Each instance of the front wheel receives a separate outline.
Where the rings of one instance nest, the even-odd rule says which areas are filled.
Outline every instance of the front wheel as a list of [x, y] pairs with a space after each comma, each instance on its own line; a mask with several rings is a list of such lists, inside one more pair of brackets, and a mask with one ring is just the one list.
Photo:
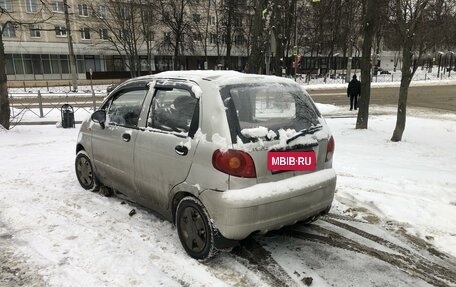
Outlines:
[[75, 161], [75, 169], [78, 181], [83, 188], [90, 191], [95, 191], [99, 189], [99, 184], [93, 171], [93, 167], [87, 153], [83, 149], [77, 153]]
[[180, 241], [187, 253], [193, 258], [199, 260], [203, 260], [208, 259], [213, 256], [215, 251], [214, 242], [214, 229], [209, 216], [203, 204], [196, 198], [189, 196], [182, 199], [179, 203], [176, 210], [176, 225]]

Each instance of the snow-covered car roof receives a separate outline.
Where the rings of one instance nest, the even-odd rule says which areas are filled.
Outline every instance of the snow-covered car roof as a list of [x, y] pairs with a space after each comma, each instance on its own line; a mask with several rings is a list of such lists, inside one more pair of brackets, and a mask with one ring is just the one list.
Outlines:
[[169, 71], [163, 72], [153, 75], [144, 76], [130, 80], [128, 82], [136, 80], [151, 80], [163, 78], [170, 79], [170, 78], [191, 80], [197, 82], [204, 80], [212, 81], [219, 86], [224, 86], [230, 84], [258, 83], [262, 82], [267, 83], [295, 83], [290, 79], [284, 78], [282, 77], [252, 74], [248, 74], [229, 70], [189, 70], [187, 71]]

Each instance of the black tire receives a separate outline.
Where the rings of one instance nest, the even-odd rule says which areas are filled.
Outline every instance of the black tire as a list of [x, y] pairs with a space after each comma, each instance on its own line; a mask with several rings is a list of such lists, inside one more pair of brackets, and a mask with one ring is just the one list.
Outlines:
[[99, 182], [97, 179], [93, 170], [93, 166], [89, 157], [87, 153], [83, 149], [77, 153], [75, 161], [75, 170], [77, 178], [81, 186], [85, 189], [89, 191], [97, 191], [100, 186]]
[[191, 196], [187, 196], [180, 201], [176, 209], [176, 226], [181, 243], [188, 255], [197, 260], [206, 260], [210, 258], [215, 254], [214, 235], [214, 229], [207, 211], [203, 205], [198, 199]]

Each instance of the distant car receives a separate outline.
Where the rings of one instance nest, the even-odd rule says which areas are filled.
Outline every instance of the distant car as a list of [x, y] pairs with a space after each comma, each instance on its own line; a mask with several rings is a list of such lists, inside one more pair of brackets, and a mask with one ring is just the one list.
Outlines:
[[[79, 182], [84, 189], [94, 191], [101, 185], [119, 191], [140, 204], [156, 211], [175, 224], [182, 246], [190, 256], [196, 259], [207, 259], [217, 249], [228, 249], [254, 232], [263, 233], [305, 220], [312, 220], [329, 211], [333, 200], [337, 177], [332, 167], [334, 140], [324, 120], [310, 97], [303, 88], [291, 80], [272, 76], [250, 75], [229, 71], [180, 71], [163, 73], [128, 80], [114, 89], [101, 106], [81, 127], [76, 149], [75, 170]], [[310, 161], [298, 162], [305, 157]]]

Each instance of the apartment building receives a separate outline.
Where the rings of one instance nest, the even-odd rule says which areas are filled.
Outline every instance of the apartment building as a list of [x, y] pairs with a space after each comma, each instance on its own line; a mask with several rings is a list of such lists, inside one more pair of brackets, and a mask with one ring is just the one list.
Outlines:
[[[7, 11], [0, 18], [0, 24], [5, 23], [12, 18], [20, 20], [21, 25], [7, 25], [2, 33], [6, 56], [6, 70], [9, 80], [57, 80], [70, 78], [68, 35], [64, 12], [65, 8], [63, 1], [47, 1], [48, 5], [43, 6], [40, 0], [0, 0], [0, 6]], [[89, 70], [93, 71], [94, 78], [122, 78], [129, 77], [128, 53], [113, 44], [113, 39], [127, 37], [131, 33], [127, 30], [103, 26], [101, 19], [110, 19], [116, 10], [105, 1], [67, 0], [70, 24], [77, 69], [79, 79], [87, 79]], [[218, 14], [212, 8], [207, 15], [207, 7], [197, 5], [200, 1], [195, 1], [196, 5], [187, 6], [187, 14], [192, 27], [191, 45], [180, 50], [179, 64], [181, 69], [211, 69], [223, 67], [226, 49], [222, 36], [215, 34]], [[173, 69], [173, 49], [164, 46], [171, 33], [167, 25], [159, 24], [151, 29], [147, 37], [150, 45], [146, 45], [144, 40], [138, 46], [138, 53], [141, 60], [141, 72], [147, 73]], [[233, 46], [231, 52], [232, 68], [240, 70], [245, 63], [248, 49], [241, 34], [233, 34]], [[163, 16], [153, 12], [144, 15], [135, 12], [134, 18], [149, 17], [156, 20]], [[207, 31], [199, 29], [207, 26], [199, 21], [208, 18]], [[119, 21], [128, 20], [130, 16], [121, 15], [129, 10], [124, 10], [119, 17], [124, 17]], [[244, 20], [240, 15], [237, 25], [244, 25]], [[207, 41], [203, 41], [203, 35], [207, 35]], [[214, 7], [219, 3], [212, 1]], [[119, 22], [118, 18], [111, 20]]]

